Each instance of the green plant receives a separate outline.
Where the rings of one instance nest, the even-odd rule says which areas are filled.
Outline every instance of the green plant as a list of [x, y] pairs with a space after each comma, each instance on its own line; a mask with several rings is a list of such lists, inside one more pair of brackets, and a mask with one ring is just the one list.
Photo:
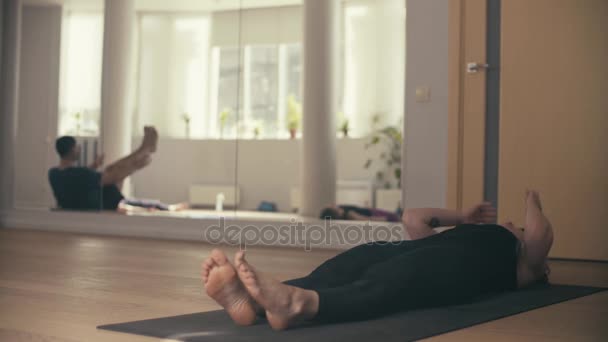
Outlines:
[[[392, 174], [396, 182], [396, 187], [401, 188], [401, 151], [403, 139], [401, 130], [396, 126], [387, 126], [380, 129], [376, 129], [371, 135], [369, 142], [365, 146], [366, 150], [376, 147], [380, 148], [380, 153], [376, 162], [383, 164], [381, 168], [376, 175], [377, 181], [383, 184], [384, 188], [392, 188], [392, 183], [388, 174]], [[369, 158], [365, 163], [364, 168], [369, 169], [374, 163], [374, 158]], [[378, 122], [375, 118], [373, 122]]]
[[232, 110], [229, 108], [224, 108], [219, 114], [220, 135], [220, 137], [223, 137], [224, 129], [229, 118]]
[[343, 112], [338, 112], [337, 114], [337, 118], [339, 122], [338, 128], [338, 131], [342, 133], [344, 137], [348, 137], [348, 134], [350, 130], [349, 119], [345, 116]]
[[258, 139], [260, 137], [262, 130], [263, 126], [263, 122], [260, 120], [252, 120], [250, 128], [251, 127], [253, 127], [253, 135], [254, 139]]
[[189, 138], [190, 136], [190, 130], [191, 116], [186, 112], [184, 112], [181, 117], [181, 118], [185, 125], [185, 134], [186, 138]]
[[73, 114], [73, 115], [75, 123], [76, 136], [80, 135], [81, 126], [82, 122], [83, 116], [81, 112], [77, 112]]
[[302, 109], [301, 104], [297, 101], [293, 95], [289, 95], [287, 103], [287, 128], [290, 132], [292, 131], [296, 131], [300, 128], [302, 116]]

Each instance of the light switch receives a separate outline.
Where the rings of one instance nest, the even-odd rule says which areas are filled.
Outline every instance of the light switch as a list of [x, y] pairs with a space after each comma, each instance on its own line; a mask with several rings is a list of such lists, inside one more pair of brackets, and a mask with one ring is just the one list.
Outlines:
[[430, 102], [430, 98], [431, 96], [430, 91], [430, 87], [428, 86], [417, 86], [416, 89], [416, 102], [421, 103], [423, 103]]

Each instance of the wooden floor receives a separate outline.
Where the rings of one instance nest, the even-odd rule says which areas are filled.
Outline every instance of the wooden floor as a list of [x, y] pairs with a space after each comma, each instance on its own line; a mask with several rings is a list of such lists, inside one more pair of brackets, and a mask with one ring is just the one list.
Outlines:
[[[155, 341], [150, 338], [96, 330], [96, 325], [218, 309], [218, 305], [204, 297], [200, 281], [200, 263], [213, 246], [200, 243], [118, 238], [0, 229], [0, 341]], [[601, 293], [476, 326], [432, 338], [438, 341], [574, 341], [608, 341], [608, 292]], [[295, 249], [263, 248], [249, 248], [250, 260], [262, 270], [272, 274], [281, 280], [302, 275], [337, 252], [319, 251], [307, 252]], [[600, 263], [556, 261], [552, 263], [552, 282], [559, 283], [608, 286], [608, 264]], [[226, 248], [227, 252], [234, 253], [236, 248]]]

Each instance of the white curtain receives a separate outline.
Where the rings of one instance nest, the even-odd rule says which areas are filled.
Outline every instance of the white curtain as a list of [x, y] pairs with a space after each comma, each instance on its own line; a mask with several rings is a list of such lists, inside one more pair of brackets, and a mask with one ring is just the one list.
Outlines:
[[59, 135], [66, 135], [95, 136], [99, 134], [102, 56], [103, 42], [103, 14], [99, 12], [66, 12], [63, 18], [61, 64], [60, 108], [59, 113]]
[[358, 0], [345, 2], [343, 38], [344, 42], [343, 61], [344, 65], [342, 110], [349, 123], [351, 136], [358, 137], [367, 135], [373, 127], [372, 121], [375, 116], [379, 117], [381, 125], [396, 125], [404, 115], [405, 57], [405, 5], [403, 1], [393, 0]]
[[184, 16], [169, 14], [148, 14], [140, 16], [139, 41], [139, 61], [137, 89], [137, 127], [151, 124], [156, 126], [162, 136], [178, 138], [204, 138], [209, 134], [208, 119], [208, 95], [210, 48], [209, 44], [210, 34], [210, 21], [208, 15]]

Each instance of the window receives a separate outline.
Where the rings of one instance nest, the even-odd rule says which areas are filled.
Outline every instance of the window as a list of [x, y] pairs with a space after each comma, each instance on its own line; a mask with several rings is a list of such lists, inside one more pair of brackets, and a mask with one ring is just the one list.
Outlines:
[[[138, 15], [135, 88], [133, 128], [136, 135], [140, 134], [140, 126], [155, 125], [162, 136], [176, 138], [212, 139], [223, 138], [244, 138], [284, 139], [290, 136], [288, 128], [293, 122], [293, 108], [299, 108], [302, 102], [303, 52], [299, 25], [291, 25], [301, 20], [301, 7], [286, 7], [277, 11], [259, 9], [249, 14], [242, 47], [236, 46], [237, 30], [233, 24], [239, 17], [229, 11], [206, 14], [142, 13]], [[339, 71], [340, 94], [338, 98], [337, 123], [340, 127], [348, 119], [349, 137], [363, 137], [371, 131], [373, 118], [379, 117], [381, 125], [395, 125], [403, 116], [405, 61], [405, 8], [402, 1], [357, 0], [343, 2]], [[103, 14], [99, 12], [68, 12], [64, 17], [62, 48], [61, 89], [59, 131], [63, 134], [94, 136], [99, 134], [103, 28]], [[277, 27], [281, 27], [281, 35], [269, 34]], [[280, 12], [281, 21], [271, 21]]]
[[274, 137], [280, 128], [278, 124], [278, 54], [277, 46], [245, 46], [245, 52], [244, 75], [244, 116], [243, 120], [245, 136], [249, 136], [251, 132], [260, 132], [257, 135], [264, 137]]
[[[388, 1], [358, 0], [344, 3], [339, 75], [340, 90], [338, 104], [336, 130], [348, 121], [349, 137], [363, 137], [379, 126], [398, 125], [404, 114], [405, 70], [405, 8], [402, 1]], [[226, 138], [261, 138], [272, 139], [289, 137], [288, 124], [290, 103], [298, 105], [302, 103], [302, 46], [296, 43], [256, 44], [245, 43], [241, 50], [241, 81], [239, 86], [238, 47], [214, 46], [214, 56], [217, 60], [213, 65], [217, 80], [212, 85], [211, 101], [217, 101], [213, 113], [224, 113], [221, 121], [216, 114], [215, 121], [222, 122], [223, 133], [214, 135]]]
[[241, 85], [239, 78], [240, 74], [240, 66], [239, 57], [240, 49], [237, 47], [216, 48], [213, 48], [213, 59], [212, 63], [214, 72], [212, 76], [211, 113], [211, 121], [212, 133], [209, 135], [214, 138], [235, 138], [237, 118], [242, 117], [241, 112], [243, 107], [241, 93], [240, 89]]
[[[215, 118], [217, 133], [212, 136], [224, 138], [236, 138], [238, 125], [238, 138], [250, 139], [255, 138], [275, 139], [289, 137], [287, 126], [287, 110], [289, 98], [299, 102], [301, 98], [301, 46], [297, 44], [281, 44], [279, 45], [247, 45], [240, 49], [236, 47], [213, 47], [213, 64], [215, 71], [212, 83], [211, 110]], [[243, 52], [241, 82], [239, 82], [239, 51]]]
[[64, 15], [63, 24], [61, 62], [61, 77], [59, 119], [59, 135], [92, 136], [99, 136], [100, 117], [102, 53], [103, 43], [103, 16], [101, 12], [69, 12]]

